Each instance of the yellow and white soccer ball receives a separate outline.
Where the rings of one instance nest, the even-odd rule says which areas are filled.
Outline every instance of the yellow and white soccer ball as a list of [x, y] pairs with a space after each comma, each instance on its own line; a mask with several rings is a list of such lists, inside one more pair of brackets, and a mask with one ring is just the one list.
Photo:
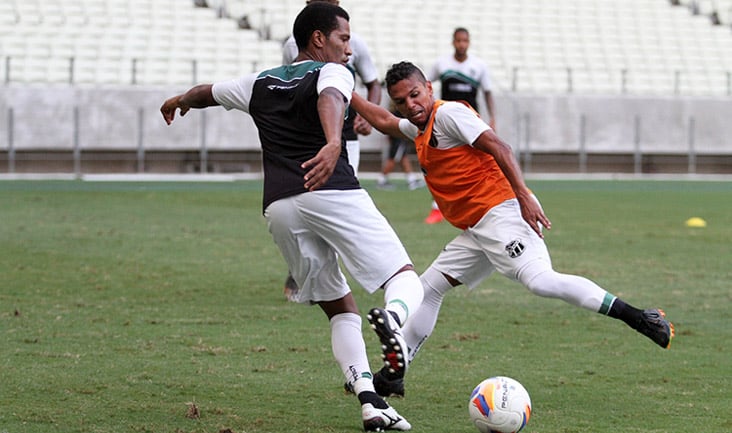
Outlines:
[[503, 376], [497, 376], [486, 379], [476, 386], [471, 395], [469, 403], [469, 414], [472, 421], [481, 433], [518, 433], [525, 427], [529, 420], [532, 408], [530, 397], [523, 385], [514, 379]]

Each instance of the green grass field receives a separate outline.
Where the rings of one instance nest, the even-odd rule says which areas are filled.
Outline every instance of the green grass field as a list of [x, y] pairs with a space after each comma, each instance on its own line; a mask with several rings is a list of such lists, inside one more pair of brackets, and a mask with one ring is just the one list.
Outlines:
[[[0, 181], [0, 433], [70, 432], [209, 432], [260, 433], [361, 431], [360, 410], [355, 397], [342, 393], [342, 377], [331, 354], [328, 323], [318, 308], [286, 303], [280, 290], [287, 270], [268, 233], [260, 208], [260, 183], [101, 183], [70, 181]], [[668, 352], [661, 349], [620, 322], [534, 295], [503, 277], [493, 276], [472, 292], [460, 287], [447, 297], [437, 329], [409, 371], [406, 398], [390, 402], [413, 424], [415, 433], [476, 433], [467, 416], [467, 400], [472, 387], [490, 375], [509, 375], [524, 383], [533, 398], [534, 413], [525, 431], [535, 433], [623, 432], [710, 433], [732, 432], [732, 182], [590, 181], [531, 181], [554, 227], [546, 236], [556, 270], [585, 275], [637, 307], [662, 307], [676, 326], [677, 336]], [[401, 236], [420, 272], [458, 231], [445, 223], [434, 226], [422, 224], [431, 200], [426, 190], [383, 192], [365, 182], [376, 202]], [[381, 291], [371, 296], [354, 287], [362, 311], [382, 303]], [[374, 367], [378, 365], [379, 347], [375, 334], [363, 326]], [[684, 220], [696, 216], [707, 220], [707, 228], [686, 228]], [[199, 418], [186, 417], [191, 403], [199, 409]]]

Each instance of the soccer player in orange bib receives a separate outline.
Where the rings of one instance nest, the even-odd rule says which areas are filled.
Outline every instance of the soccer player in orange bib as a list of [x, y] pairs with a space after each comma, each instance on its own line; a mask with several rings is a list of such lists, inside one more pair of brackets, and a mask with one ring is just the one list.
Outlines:
[[[472, 289], [495, 271], [518, 282], [536, 295], [559, 299], [576, 306], [621, 320], [662, 347], [668, 348], [675, 331], [662, 310], [635, 308], [584, 277], [560, 273], [553, 269], [542, 231], [552, 226], [537, 199], [527, 186], [510, 146], [501, 140], [473, 109], [460, 102], [435, 100], [431, 84], [418, 67], [407, 61], [392, 65], [386, 75], [387, 92], [404, 119], [399, 118], [383, 108], [373, 104], [354, 94], [351, 106], [376, 128], [385, 134], [414, 140], [426, 183], [448, 222], [463, 231], [443, 249], [421, 277], [425, 293], [423, 302], [402, 331], [409, 349], [410, 362], [433, 331], [444, 295], [453, 287], [464, 284]], [[375, 390], [382, 395], [404, 395], [403, 380], [383, 368], [374, 378]]]

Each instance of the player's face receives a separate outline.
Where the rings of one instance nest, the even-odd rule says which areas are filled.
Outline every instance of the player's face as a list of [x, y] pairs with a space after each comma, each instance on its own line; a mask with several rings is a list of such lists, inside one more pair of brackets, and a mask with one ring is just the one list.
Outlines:
[[432, 86], [430, 81], [422, 82], [417, 76], [413, 74], [409, 78], [399, 81], [388, 88], [388, 93], [398, 111], [412, 123], [422, 130], [425, 127], [433, 109], [434, 99]]
[[332, 62], [346, 64], [352, 54], [349, 41], [350, 41], [350, 26], [348, 21], [341, 17], [337, 17], [338, 27], [330, 33], [325, 42], [325, 53], [327, 62]]
[[453, 44], [457, 56], [462, 57], [466, 55], [470, 44], [470, 38], [468, 33], [460, 31], [462, 32], [458, 32], [454, 35]]

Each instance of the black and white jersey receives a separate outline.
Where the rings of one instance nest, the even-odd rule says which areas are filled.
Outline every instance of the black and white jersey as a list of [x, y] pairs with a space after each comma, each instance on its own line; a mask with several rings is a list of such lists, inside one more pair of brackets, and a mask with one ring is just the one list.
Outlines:
[[[305, 170], [300, 167], [302, 163], [314, 157], [326, 143], [317, 108], [318, 95], [324, 88], [333, 87], [340, 91], [348, 103], [353, 89], [353, 76], [345, 66], [339, 64], [304, 61], [267, 70], [229, 81], [213, 84], [213, 98], [227, 110], [236, 108], [249, 113], [257, 126], [263, 152], [264, 184], [263, 209], [276, 200], [307, 192], [304, 186]], [[361, 188], [348, 161], [345, 145], [345, 138], [342, 138], [342, 151], [333, 174], [320, 190], [340, 190]]]

